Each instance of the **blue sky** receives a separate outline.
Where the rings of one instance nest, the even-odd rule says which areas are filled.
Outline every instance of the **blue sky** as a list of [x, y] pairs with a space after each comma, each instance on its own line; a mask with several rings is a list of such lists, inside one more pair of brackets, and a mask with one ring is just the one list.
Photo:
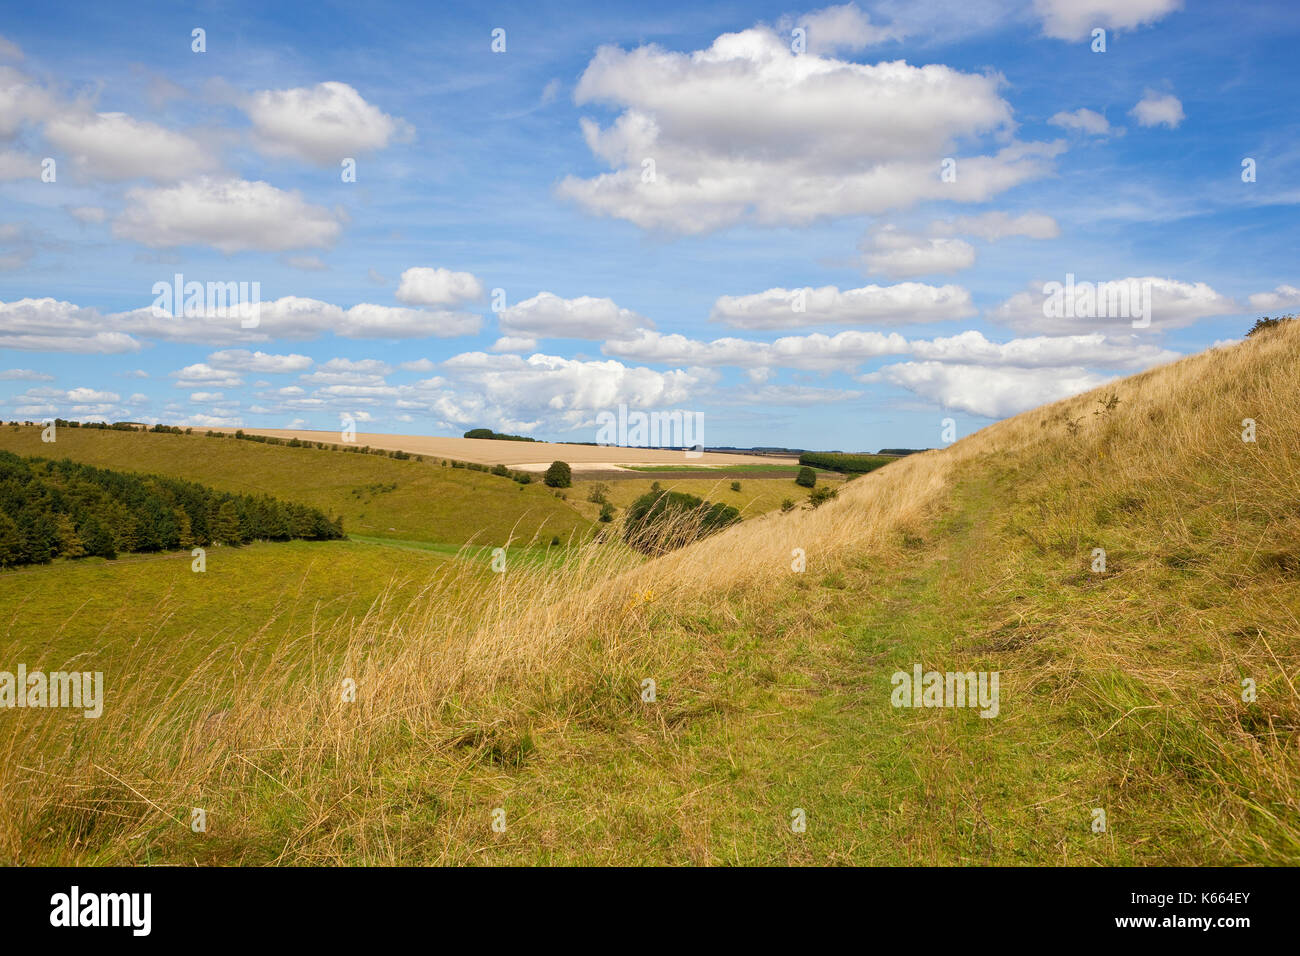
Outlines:
[[[1040, 0], [1025, 4], [966, 1], [795, 7], [785, 4], [490, 4], [475, 8], [395, 3], [133, 5], [53, 4], [40, 15], [0, 22], [0, 419], [122, 419], [196, 426], [337, 428], [351, 414], [362, 431], [454, 435], [481, 425], [557, 440], [594, 441], [596, 415], [618, 407], [704, 412], [706, 444], [872, 449], [939, 445], [942, 418], [954, 417], [961, 435], [993, 420], [1240, 336], [1256, 317], [1300, 311], [1296, 257], [1300, 162], [1294, 62], [1300, 10], [1286, 2], [1244, 6], [1172, 0]], [[1044, 282], [1147, 280], [1151, 323], [1137, 329], [1127, 315], [1044, 316]], [[226, 311], [156, 316], [154, 286], [180, 273], [187, 281], [259, 283], [261, 311], [253, 329]], [[344, 182], [343, 160], [355, 159], [356, 182]]]

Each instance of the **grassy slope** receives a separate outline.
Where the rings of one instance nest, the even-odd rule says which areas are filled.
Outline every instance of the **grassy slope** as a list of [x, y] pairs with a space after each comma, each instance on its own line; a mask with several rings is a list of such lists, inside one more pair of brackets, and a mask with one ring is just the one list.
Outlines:
[[[694, 673], [664, 659], [660, 711], [617, 727], [570, 734], [519, 771], [499, 771], [466, 806], [480, 808], [495, 789], [527, 815], [514, 833], [476, 859], [614, 863], [628, 856], [652, 861], [1065, 864], [1296, 863], [1300, 858], [1300, 714], [1295, 680], [1300, 672], [1300, 514], [1300, 418], [1294, 404], [1300, 364], [1300, 328], [1136, 377], [1114, 387], [1122, 404], [1102, 415], [1097, 393], [1034, 412], [975, 437], [947, 455], [952, 470], [936, 516], [897, 524], [889, 539], [844, 556], [810, 557], [809, 573], [747, 606], [735, 596], [728, 611], [670, 617], [675, 649], [706, 657]], [[990, 721], [961, 710], [893, 710], [888, 675], [918, 662], [935, 670], [1000, 670], [1003, 715]], [[449, 828], [456, 848], [482, 847], [471, 825]], [[1257, 445], [1239, 440], [1243, 417], [1261, 423]], [[1106, 574], [1090, 572], [1093, 547], [1109, 551]], [[808, 832], [790, 833], [789, 812], [807, 810]], [[1259, 701], [1241, 701], [1243, 676], [1257, 681]], [[864, 480], [861, 488], [892, 489], [884, 473]], [[1094, 807], [1107, 813], [1106, 833], [1091, 830]], [[833, 547], [834, 534], [806, 540]]]
[[[607, 489], [606, 498], [617, 508], [616, 521], [621, 521], [622, 512], [640, 496], [652, 490], [652, 485], [658, 483], [662, 490], [689, 493], [710, 502], [721, 502], [738, 508], [744, 520], [778, 509], [784, 500], [789, 499], [797, 504], [805, 503], [810, 490], [796, 485], [792, 478], [765, 478], [760, 476], [740, 478], [671, 478], [621, 479], [603, 482]], [[596, 482], [575, 477], [574, 486], [568, 493], [568, 502], [593, 520], [599, 516], [600, 506], [586, 500]], [[818, 484], [840, 488], [843, 476], [827, 473], [819, 476]], [[739, 493], [730, 489], [733, 481], [739, 481], [741, 486]]]
[[[699, 471], [706, 473], [711, 470], [722, 472], [729, 476], [735, 473], [751, 474], [757, 477], [772, 473], [778, 473], [783, 477], [787, 476], [792, 479], [801, 467], [795, 459], [789, 464], [747, 464], [706, 467], [700, 467]], [[677, 472], [691, 465], [691, 461], [685, 461], [680, 464], [672, 465], [636, 465], [626, 466], [627, 470], [646, 473]], [[822, 470], [818, 469], [818, 475], [823, 474]]]
[[[179, 698], [164, 725], [141, 734], [119, 710], [80, 732], [98, 747], [94, 764], [70, 751], [57, 780], [11, 769], [28, 750], [18, 726], [0, 763], [0, 855], [31, 861], [917, 863], [1294, 863], [1300, 859], [1300, 548], [1300, 408], [1300, 330], [1294, 326], [999, 423], [943, 451], [911, 456], [853, 482], [821, 510], [768, 515], [629, 572], [595, 547], [580, 560], [520, 569], [390, 609], [348, 632], [347, 668], [359, 674], [362, 698], [350, 709], [331, 702], [337, 667], [302, 681], [250, 680], [224, 732], [206, 734], [192, 707]], [[916, 662], [931, 670], [999, 670], [1002, 715], [985, 721], [971, 711], [892, 709], [889, 675]], [[212, 830], [197, 836], [176, 822], [198, 800], [211, 809]], [[1257, 444], [1239, 440], [1243, 417], [1260, 423]], [[790, 832], [792, 808], [807, 810], [807, 833]], [[1094, 547], [1107, 549], [1107, 573], [1089, 571]], [[494, 807], [507, 809], [507, 833], [490, 831]], [[789, 570], [791, 549], [807, 551], [807, 572]], [[659, 684], [655, 704], [638, 696], [645, 677]], [[1241, 700], [1243, 676], [1257, 682], [1258, 701]], [[1106, 809], [1108, 831], [1092, 832], [1093, 808]], [[1121, 404], [1094, 416], [1113, 389]]]
[[[155, 473], [188, 479], [222, 490], [275, 496], [320, 508], [330, 515], [343, 515], [345, 531], [360, 535], [459, 544], [475, 539], [476, 543], [503, 543], [513, 530], [515, 539], [529, 540], [535, 532], [567, 540], [570, 534], [590, 528], [590, 523], [538, 482], [523, 487], [506, 478], [424, 462], [326, 450], [273, 446], [230, 438], [66, 428], [59, 430], [55, 444], [41, 443], [39, 427], [0, 427], [0, 448], [20, 454], [77, 460], [102, 467]], [[395, 483], [395, 490], [378, 490]]]
[[336, 622], [362, 619], [380, 594], [409, 599], [417, 583], [435, 571], [447, 556], [359, 542], [291, 542], [208, 548], [203, 573], [194, 572], [190, 552], [124, 556], [112, 562], [92, 557], [0, 573], [0, 645], [5, 663], [23, 661], [29, 668], [103, 670], [112, 686], [119, 686], [146, 662], [152, 677], [184, 678], [215, 654], [231, 664], [223, 676], [263, 663], [283, 642], [329, 631]]

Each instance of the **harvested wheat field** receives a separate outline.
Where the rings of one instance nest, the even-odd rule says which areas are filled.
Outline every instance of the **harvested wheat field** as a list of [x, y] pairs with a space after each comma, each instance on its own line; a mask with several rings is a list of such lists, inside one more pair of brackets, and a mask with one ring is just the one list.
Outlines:
[[[686, 452], [681, 450], [528, 442], [365, 433], [357, 432], [353, 444], [357, 445], [491, 465], [502, 465], [524, 471], [544, 472], [554, 460], [567, 461], [575, 472], [617, 470], [637, 466], [672, 465], [685, 468], [760, 465], [797, 466], [796, 458], [715, 452]], [[252, 434], [305, 441], [344, 444], [339, 432], [250, 428], [243, 431]]]

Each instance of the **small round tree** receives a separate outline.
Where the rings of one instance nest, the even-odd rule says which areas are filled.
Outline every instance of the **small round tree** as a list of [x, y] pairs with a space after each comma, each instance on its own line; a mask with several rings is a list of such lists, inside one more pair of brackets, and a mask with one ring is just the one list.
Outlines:
[[813, 468], [808, 466], [804, 466], [799, 469], [795, 482], [798, 486], [809, 488], [815, 487], [816, 482], [816, 474]]
[[571, 467], [563, 461], [554, 461], [543, 476], [545, 485], [556, 488], [569, 488], [572, 483]]
[[627, 508], [623, 532], [625, 541], [634, 548], [648, 554], [660, 554], [709, 535], [741, 520], [739, 509], [720, 503], [710, 503], [692, 495], [676, 492], [648, 492]]

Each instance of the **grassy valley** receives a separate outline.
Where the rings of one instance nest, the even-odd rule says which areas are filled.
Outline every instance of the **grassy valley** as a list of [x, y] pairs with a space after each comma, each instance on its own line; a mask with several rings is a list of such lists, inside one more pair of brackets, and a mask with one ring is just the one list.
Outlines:
[[[83, 655], [104, 663], [108, 703], [98, 721], [58, 712], [6, 714], [0, 750], [0, 860], [29, 863], [456, 863], [1295, 864], [1300, 853], [1300, 417], [1300, 328], [1294, 323], [1003, 421], [941, 450], [910, 455], [848, 482], [823, 506], [780, 513], [778, 497], [806, 498], [788, 479], [662, 480], [663, 485], [751, 509], [741, 524], [660, 558], [641, 559], [613, 540], [589, 539], [496, 572], [417, 543], [493, 540], [544, 517], [584, 532], [595, 510], [579, 480], [563, 502], [543, 487], [422, 463], [182, 436], [60, 431], [59, 453], [98, 464], [120, 462], [233, 490], [268, 492], [344, 515], [345, 529], [371, 538], [215, 549], [206, 577], [169, 558], [59, 564], [0, 575], [8, 657], [59, 667]], [[890, 675], [914, 668], [1000, 673], [1000, 713], [989, 720], [970, 709], [893, 707]], [[0, 448], [49, 455], [34, 429], [0, 429]], [[615, 505], [633, 497], [650, 476], [607, 484]], [[191, 807], [207, 809], [209, 832], [195, 835], [186, 824]], [[396, 482], [360, 502], [353, 489]], [[1257, 423], [1256, 441], [1242, 441], [1243, 419]], [[339, 695], [343, 680], [355, 681], [355, 701]]]

